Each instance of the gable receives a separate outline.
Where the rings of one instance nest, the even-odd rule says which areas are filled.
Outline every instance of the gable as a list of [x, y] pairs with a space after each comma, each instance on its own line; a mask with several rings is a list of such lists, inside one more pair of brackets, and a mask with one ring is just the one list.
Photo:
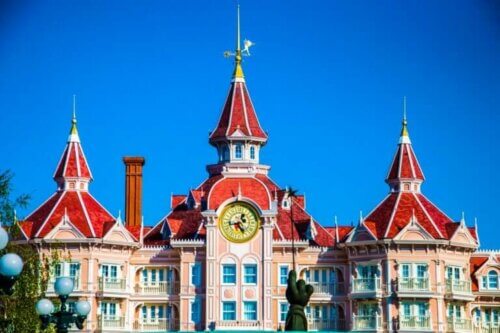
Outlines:
[[395, 240], [414, 241], [429, 241], [434, 239], [431, 234], [424, 229], [418, 222], [415, 217], [412, 217], [410, 221], [394, 238]]
[[374, 237], [367, 229], [363, 224], [360, 224], [355, 230], [349, 237], [347, 241], [348, 242], [371, 241], [376, 240]]
[[461, 224], [457, 229], [452, 236], [450, 240], [452, 243], [456, 243], [475, 246], [477, 245], [477, 242], [470, 232], [468, 228]]

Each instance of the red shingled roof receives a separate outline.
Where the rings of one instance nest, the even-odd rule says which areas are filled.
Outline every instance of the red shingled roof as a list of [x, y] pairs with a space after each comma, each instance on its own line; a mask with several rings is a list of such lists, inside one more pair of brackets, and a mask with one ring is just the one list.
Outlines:
[[41, 206], [33, 212], [20, 224], [28, 238], [43, 238], [60, 222], [66, 212], [70, 222], [84, 235], [90, 238], [103, 236], [107, 230], [106, 223], [115, 221], [114, 217], [109, 214], [89, 193], [76, 191], [61, 191], [54, 195]]
[[488, 255], [473, 255], [470, 259], [470, 267], [471, 277], [472, 285], [471, 283], [472, 291], [474, 291], [475, 292], [479, 290], [479, 284], [477, 279], [475, 275], [476, 272], [488, 261], [489, 257]]
[[392, 193], [383, 200], [365, 219], [365, 224], [375, 236], [377, 239], [390, 238], [394, 238], [410, 221], [413, 213], [419, 224], [433, 237], [437, 239], [441, 238], [445, 238], [449, 239], [452, 235], [451, 233], [455, 223], [441, 211], [422, 194], [410, 192], [399, 192]]
[[84, 154], [77, 134], [72, 134], [69, 138], [60, 160], [57, 166], [53, 177], [57, 180], [67, 178], [81, 178], [92, 179], [92, 175]]
[[423, 180], [425, 179], [422, 171], [414, 152], [411, 143], [407, 140], [401, 140], [401, 142], [398, 146], [398, 148], [394, 157], [386, 180], [389, 182], [395, 181], [403, 179]]
[[[65, 214], [69, 220], [85, 237], [92, 238], [102, 238], [111, 228], [116, 220], [87, 190], [83, 190], [79, 188], [70, 189], [64, 188], [56, 192], [40, 206], [31, 213], [24, 221], [20, 222], [20, 226], [28, 238], [43, 238], [53, 230], [62, 220]], [[80, 142], [76, 128], [76, 120], [73, 120], [73, 124], [69, 138], [65, 149], [56, 169], [54, 176], [57, 182], [64, 180], [68, 177], [73, 178], [79, 178], [86, 181], [90, 180], [92, 176], [84, 155]], [[131, 233], [134, 237], [137, 233], [135, 229]]]
[[220, 118], [216, 127], [210, 136], [210, 142], [213, 143], [219, 140], [223, 140], [232, 135], [239, 130], [242, 135], [260, 140], [267, 140], [267, 135], [262, 129], [259, 122], [247, 89], [245, 82], [241, 80], [234, 80], [231, 84], [230, 90], [223, 109]]
[[[291, 210], [283, 209], [280, 204], [286, 191], [279, 189], [277, 185], [265, 175], [259, 174], [254, 177], [238, 178], [225, 177], [220, 175], [209, 178], [198, 187], [196, 191], [203, 191], [204, 195], [209, 197], [209, 209], [217, 209], [221, 203], [238, 195], [238, 190], [241, 189], [241, 195], [250, 199], [258, 204], [264, 210], [270, 209], [269, 200], [273, 201], [276, 194], [278, 201], [278, 208], [277, 225], [273, 232], [273, 237], [278, 240], [285, 239], [290, 240], [292, 236], [297, 240], [307, 239], [311, 223], [313, 223], [316, 233], [314, 239], [309, 240], [312, 245], [330, 247], [335, 245], [335, 238], [328, 230], [315, 221], [311, 217], [303, 208], [304, 200], [302, 196], [294, 200], [293, 208], [293, 225], [291, 221]], [[174, 239], [184, 239], [203, 238], [205, 234], [205, 228], [202, 224], [201, 206], [189, 207], [184, 200], [176, 205], [170, 213], [155, 226], [145, 237], [145, 244], [156, 244], [165, 238], [160, 234], [166, 223]], [[342, 242], [352, 227], [340, 227], [340, 235]]]

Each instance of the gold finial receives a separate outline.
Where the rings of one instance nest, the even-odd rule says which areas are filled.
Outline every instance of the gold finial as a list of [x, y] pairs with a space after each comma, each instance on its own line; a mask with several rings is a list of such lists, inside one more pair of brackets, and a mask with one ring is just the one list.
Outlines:
[[401, 136], [408, 137], [409, 135], [407, 127], [406, 107], [406, 96], [404, 96], [403, 103], [403, 116], [402, 127]]
[[240, 21], [240, 6], [238, 3], [237, 10], [237, 35], [235, 59], [235, 69], [233, 75], [234, 78], [244, 78], [244, 76], [243, 71], [241, 66], [242, 58], [241, 48]]
[[230, 57], [234, 56], [235, 60], [235, 68], [233, 74], [233, 80], [238, 78], [243, 80], [244, 76], [241, 64], [243, 55], [250, 56], [249, 49], [254, 44], [250, 41], [244, 40], [245, 46], [244, 50], [241, 49], [241, 41], [240, 18], [240, 6], [238, 3], [237, 10], [237, 26], [236, 43], [236, 47], [235, 52], [228, 51], [224, 52], [224, 57]]
[[71, 136], [73, 134], [78, 134], [77, 128], [76, 123], [77, 125], [76, 114], [76, 95], [73, 95], [73, 111], [72, 124], [70, 132]]

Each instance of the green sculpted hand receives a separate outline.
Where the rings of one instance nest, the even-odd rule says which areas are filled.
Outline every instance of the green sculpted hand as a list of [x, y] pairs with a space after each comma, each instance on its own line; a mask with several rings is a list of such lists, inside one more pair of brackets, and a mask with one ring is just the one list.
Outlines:
[[286, 297], [290, 305], [286, 318], [285, 331], [307, 331], [307, 319], [304, 312], [304, 308], [308, 303], [311, 296], [314, 290], [311, 285], [306, 285], [305, 281], [301, 279], [297, 282], [297, 274], [295, 270], [291, 270], [288, 279], [288, 284], [286, 292]]

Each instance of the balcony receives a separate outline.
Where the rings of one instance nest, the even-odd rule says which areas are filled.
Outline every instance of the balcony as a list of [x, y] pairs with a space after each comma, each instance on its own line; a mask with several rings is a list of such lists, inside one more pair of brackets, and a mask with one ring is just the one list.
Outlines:
[[158, 281], [160, 282], [142, 282], [136, 285], [135, 290], [137, 294], [144, 295], [160, 296], [173, 295], [179, 295], [179, 284], [176, 282]]
[[242, 328], [249, 329], [257, 330], [259, 329], [261, 325], [259, 321], [237, 320], [221, 320], [216, 322], [216, 325], [215, 329], [220, 328], [233, 328], [237, 330], [241, 330]]
[[126, 291], [126, 280], [124, 279], [115, 278], [103, 277], [105, 278], [101, 277], [99, 279], [99, 291], [104, 292], [117, 293], [115, 292], [121, 293]]
[[453, 317], [448, 317], [447, 324], [447, 332], [471, 332], [472, 330], [472, 324], [471, 320]]
[[141, 332], [156, 332], [175, 331], [179, 330], [179, 324], [172, 320], [164, 318], [159, 318], [155, 320], [154, 319], [150, 320], [138, 320], [134, 322], [134, 331]]
[[479, 323], [474, 323], [472, 326], [472, 333], [500, 333], [500, 328], [497, 323], [497, 325], [492, 325], [487, 323], [477, 322]]
[[105, 315], [101, 315], [103, 316], [98, 316], [98, 320], [99, 326], [101, 330], [106, 329], [123, 329], [125, 326], [125, 317], [115, 316]]
[[376, 277], [377, 278], [358, 278], [352, 280], [352, 292], [350, 296], [354, 298], [366, 298], [379, 297], [382, 295], [381, 282], [380, 278]]
[[381, 330], [382, 328], [382, 321], [381, 316], [378, 315], [362, 316], [353, 315], [353, 330], [356, 331], [374, 331]]
[[429, 316], [401, 316], [399, 320], [400, 328], [400, 330], [416, 330], [431, 331], [430, 318]]
[[[72, 280], [74, 281], [74, 292], [78, 292], [81, 291], [81, 283], [80, 278]], [[47, 292], [52, 293], [54, 293], [54, 284], [56, 280], [55, 279], [51, 279], [48, 284], [47, 287]]]
[[315, 320], [313, 319], [308, 321], [308, 330], [313, 331], [341, 331], [346, 330], [346, 324], [345, 320], [341, 319], [333, 320]]
[[471, 301], [475, 299], [474, 295], [472, 294], [471, 285], [470, 281], [463, 280], [459, 280], [447, 279], [446, 282], [446, 297], [448, 298]]
[[430, 289], [430, 283], [429, 278], [398, 278], [397, 284], [397, 288], [398, 296], [403, 297], [430, 297], [432, 293]]
[[312, 297], [320, 295], [326, 295], [330, 296], [345, 295], [345, 288], [344, 284], [338, 283], [326, 283], [310, 282], [309, 284], [313, 286], [314, 288], [314, 292]]

